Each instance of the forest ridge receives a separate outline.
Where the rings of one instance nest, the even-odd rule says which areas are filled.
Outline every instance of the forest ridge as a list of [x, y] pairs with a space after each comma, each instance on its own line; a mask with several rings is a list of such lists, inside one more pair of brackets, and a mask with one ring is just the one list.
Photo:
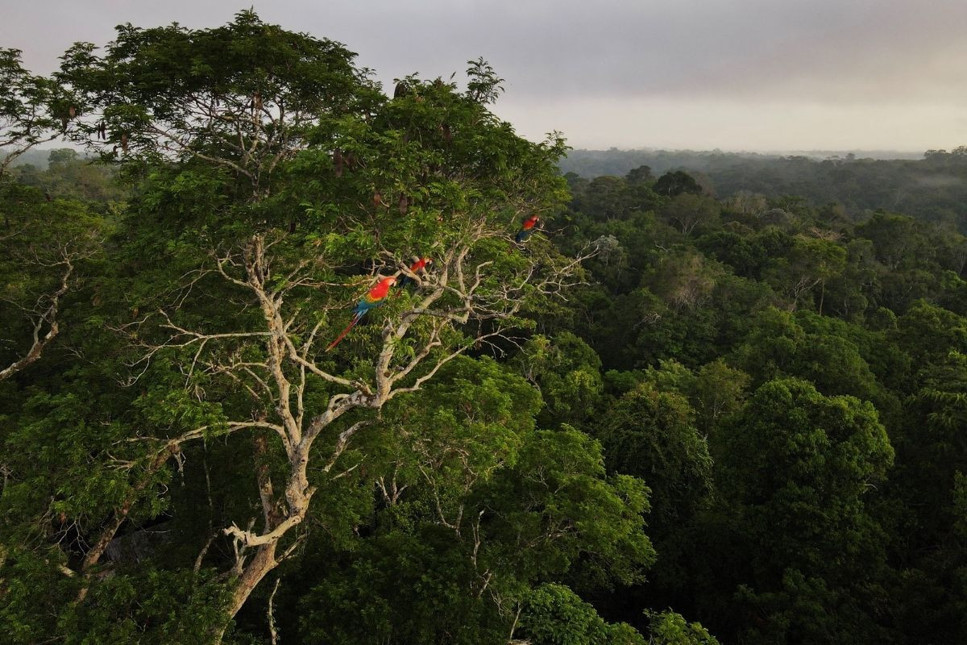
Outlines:
[[656, 175], [675, 170], [685, 170], [692, 173], [722, 198], [744, 191], [760, 193], [771, 198], [792, 195], [804, 198], [814, 205], [838, 204], [853, 213], [884, 209], [955, 226], [963, 233], [967, 230], [967, 147], [957, 147], [950, 150], [928, 150], [915, 156], [885, 153], [877, 158], [851, 153], [827, 153], [820, 157], [805, 154], [775, 155], [748, 153], [672, 151], [611, 150], [604, 151], [571, 150], [560, 163], [563, 173], [571, 172], [588, 179], [602, 175], [623, 176], [635, 168], [646, 165]]
[[[932, 151], [920, 160], [707, 158], [705, 168], [641, 163], [583, 175], [560, 135], [529, 142], [491, 112], [503, 82], [485, 60], [471, 60], [458, 80], [407, 78], [383, 89], [341, 44], [267, 23], [245, 10], [217, 29], [123, 26], [103, 48], [79, 42], [49, 78], [24, 70], [16, 50], [1, 50], [0, 157], [0, 620], [4, 642], [478, 644], [954, 643], [967, 641], [967, 259], [963, 206], [964, 150]], [[81, 149], [50, 150], [47, 167], [13, 162], [65, 136]]]

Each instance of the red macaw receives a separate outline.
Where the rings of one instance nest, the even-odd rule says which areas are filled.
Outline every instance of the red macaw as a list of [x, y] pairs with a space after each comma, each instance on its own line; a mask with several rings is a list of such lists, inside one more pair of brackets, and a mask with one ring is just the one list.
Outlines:
[[359, 321], [368, 311], [380, 305], [386, 297], [391, 287], [396, 283], [396, 278], [393, 276], [382, 279], [373, 287], [369, 291], [357, 304], [354, 310], [354, 314], [350, 323], [342, 332], [325, 350], [328, 351], [335, 347]]
[[[421, 257], [409, 267], [410, 273], [417, 274], [428, 266], [433, 264], [433, 260], [428, 257]], [[415, 281], [410, 275], [404, 274], [398, 282], [397, 286], [401, 288], [401, 290], [409, 284]]]
[[519, 244], [526, 240], [535, 230], [536, 226], [540, 219], [538, 215], [533, 215], [522, 222], [520, 231], [515, 235], [515, 242]]

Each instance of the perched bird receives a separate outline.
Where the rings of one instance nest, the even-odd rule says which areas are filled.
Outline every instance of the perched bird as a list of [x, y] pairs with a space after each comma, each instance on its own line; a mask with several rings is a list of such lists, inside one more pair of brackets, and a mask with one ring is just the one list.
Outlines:
[[535, 230], [536, 226], [540, 219], [538, 215], [533, 215], [522, 222], [520, 231], [515, 235], [515, 242], [519, 244], [525, 241]]
[[[428, 265], [432, 265], [433, 261], [430, 257], [421, 257], [409, 267], [409, 272], [415, 275], [426, 268]], [[415, 282], [414, 278], [407, 274], [404, 274], [398, 282], [397, 286], [400, 287], [400, 290], [411, 283]]]
[[354, 310], [354, 314], [350, 323], [342, 332], [325, 350], [328, 351], [335, 347], [359, 321], [368, 311], [380, 305], [386, 297], [390, 289], [396, 282], [396, 278], [392, 276], [382, 279], [373, 287], [369, 291], [357, 304]]

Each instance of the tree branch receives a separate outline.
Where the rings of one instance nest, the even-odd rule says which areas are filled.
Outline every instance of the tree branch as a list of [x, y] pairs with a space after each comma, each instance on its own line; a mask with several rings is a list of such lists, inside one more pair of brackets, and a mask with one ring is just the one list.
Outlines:
[[[32, 339], [32, 345], [25, 355], [0, 371], [0, 381], [10, 377], [41, 358], [42, 353], [47, 346], [58, 334], [60, 329], [58, 318], [60, 298], [66, 294], [70, 286], [70, 279], [74, 269], [70, 257], [65, 256], [62, 263], [67, 267], [61, 277], [60, 286], [52, 293], [48, 295], [49, 305], [33, 322]], [[49, 326], [47, 330], [41, 337], [42, 331], [45, 325]]]

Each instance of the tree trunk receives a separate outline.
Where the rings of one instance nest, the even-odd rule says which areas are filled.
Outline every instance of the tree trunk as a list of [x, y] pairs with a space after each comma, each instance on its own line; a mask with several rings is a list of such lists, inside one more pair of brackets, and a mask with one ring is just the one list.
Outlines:
[[237, 582], [229, 604], [226, 610], [226, 618], [225, 622], [217, 633], [213, 643], [220, 644], [229, 623], [245, 603], [260, 581], [279, 564], [275, 559], [277, 540], [258, 547], [253, 557], [244, 568]]
[[275, 558], [277, 542], [273, 542], [259, 546], [254, 556], [245, 567], [234, 591], [229, 609], [229, 613], [232, 619], [244, 604], [254, 589], [264, 577], [278, 565]]

